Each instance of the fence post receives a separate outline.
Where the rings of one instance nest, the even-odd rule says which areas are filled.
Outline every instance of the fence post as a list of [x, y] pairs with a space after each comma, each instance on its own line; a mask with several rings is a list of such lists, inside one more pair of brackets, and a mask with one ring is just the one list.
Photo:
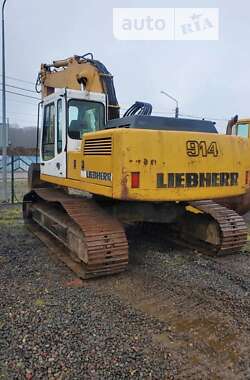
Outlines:
[[14, 189], [14, 155], [11, 155], [11, 203], [14, 204], [14, 198], [15, 194]]

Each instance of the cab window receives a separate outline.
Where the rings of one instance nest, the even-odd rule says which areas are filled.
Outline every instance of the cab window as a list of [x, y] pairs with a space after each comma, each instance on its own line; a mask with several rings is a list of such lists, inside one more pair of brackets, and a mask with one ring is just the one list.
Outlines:
[[44, 111], [43, 131], [42, 144], [42, 156], [44, 161], [50, 160], [50, 159], [54, 158], [55, 154], [55, 107], [54, 102], [50, 104], [45, 106]]
[[104, 128], [104, 105], [100, 103], [96, 102], [81, 100], [73, 99], [69, 101], [68, 108], [68, 133], [70, 138], [75, 139], [81, 139], [83, 134], [87, 132], [92, 132], [100, 130]]
[[237, 128], [237, 136], [244, 137], [244, 138], [248, 138], [249, 134], [249, 124], [238, 124], [236, 130]]

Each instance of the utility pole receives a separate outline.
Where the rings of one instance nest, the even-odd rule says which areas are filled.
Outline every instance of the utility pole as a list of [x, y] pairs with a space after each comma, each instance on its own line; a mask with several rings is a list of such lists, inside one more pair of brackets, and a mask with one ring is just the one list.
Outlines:
[[161, 93], [168, 97], [176, 103], [175, 114], [175, 118], [178, 118], [179, 116], [179, 109], [178, 100], [174, 98], [174, 97], [170, 95], [166, 92], [165, 91], [161, 91]]
[[5, 28], [4, 21], [4, 10], [6, 2], [6, 0], [4, 0], [2, 6], [2, 163], [3, 171], [2, 175], [3, 187], [3, 201], [6, 202], [8, 201], [7, 186], [7, 133], [6, 128], [7, 130], [6, 119], [6, 90], [5, 63], [5, 33], [4, 26]]

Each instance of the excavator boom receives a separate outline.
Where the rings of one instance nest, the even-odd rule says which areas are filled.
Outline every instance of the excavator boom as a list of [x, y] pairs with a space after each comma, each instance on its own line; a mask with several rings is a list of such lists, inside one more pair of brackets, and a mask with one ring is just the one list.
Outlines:
[[75, 56], [62, 60], [55, 61], [51, 64], [42, 64], [41, 69], [38, 75], [36, 86], [37, 90], [39, 85], [41, 86], [42, 99], [44, 99], [48, 96], [54, 93], [56, 89], [64, 88], [78, 90], [84, 89], [89, 92], [90, 91], [96, 93], [102, 93], [107, 96], [108, 110], [108, 119], [119, 118], [119, 112], [120, 108], [116, 96], [112, 75], [101, 62], [94, 60], [92, 54], [86, 54], [83, 56]]

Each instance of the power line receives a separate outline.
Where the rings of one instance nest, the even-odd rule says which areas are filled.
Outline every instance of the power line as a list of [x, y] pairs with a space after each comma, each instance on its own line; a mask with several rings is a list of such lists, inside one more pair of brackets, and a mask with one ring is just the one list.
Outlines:
[[[6, 84], [6, 87], [9, 87], [25, 91], [33, 93], [36, 93], [36, 91], [28, 89], [21, 87], [16, 86], [8, 84]], [[3, 84], [1, 83], [0, 83], [1, 86]]]
[[6, 78], [17, 81], [30, 84], [35, 85], [35, 82], [33, 82], [22, 79], [10, 76], [6, 76]]
[[[225, 122], [229, 120], [226, 118], [221, 118], [202, 116], [192, 115], [188, 114], [184, 114], [180, 113], [180, 116], [197, 119], [202, 119], [218, 121], [223, 121]], [[40, 100], [40, 98], [28, 95], [23, 94], [16, 92], [7, 90], [6, 92], [12, 94], [20, 96], [37, 100]], [[7, 84], [6, 86], [17, 89], [34, 93], [37, 93], [33, 90], [31, 90], [16, 86]], [[153, 114], [157, 114], [168, 115], [169, 117], [170, 112], [163, 111], [157, 110], [158, 111], [153, 111]], [[19, 80], [20, 81], [28, 83], [32, 83], [31, 82], [25, 81], [23, 80]], [[121, 110], [125, 110], [127, 109], [123, 106], [122, 105]], [[32, 103], [22, 102], [24, 103], [33, 105]], [[13, 77], [6, 77], [9, 78], [13, 79], [15, 78]], [[16, 77], [15, 79], [18, 80], [18, 79]], [[1, 92], [3, 90], [1, 89], [0, 89]]]
[[[208, 120], [208, 119], [216, 121], [228, 121], [228, 119], [227, 118], [223, 118], [209, 117], [193, 115], [185, 114], [180, 114], [180, 116], [192, 118], [197, 119], [204, 119]], [[30, 84], [34, 86], [35, 82], [28, 81], [26, 80], [11, 76], [6, 76], [6, 78], [20, 82]], [[40, 100], [39, 98], [26, 95], [10, 91], [7, 90], [6, 92], [12, 94], [29, 98]], [[7, 84], [6, 86], [29, 92], [36, 93], [34, 90], [27, 89], [20, 87], [12, 85]], [[169, 115], [170, 112], [163, 111], [157, 110], [152, 112], [155, 114]], [[124, 107], [124, 104], [121, 108], [121, 110], [126, 110], [126, 104]], [[31, 103], [26, 103], [29, 104], [33, 104]], [[1, 88], [0, 91], [2, 91]]]
[[165, 111], [154, 111], [153, 109], [152, 114], [165, 115], [169, 115], [173, 113], [173, 111], [172, 110], [167, 112]]
[[16, 118], [14, 117], [10, 117], [9, 120], [9, 125], [18, 124], [16, 125], [25, 124], [27, 126], [34, 126], [36, 125], [36, 121], [35, 119], [33, 120], [20, 117]]
[[17, 118], [11, 117], [9, 121], [10, 124], [19, 124], [21, 122], [27, 124], [25, 125], [29, 124], [29, 126], [34, 126], [32, 125], [33, 123], [35, 127], [36, 123], [36, 120], [34, 119], [33, 121], [29, 119], [23, 118]]
[[[202, 119], [218, 121], [228, 121], [228, 119], [226, 118], [211, 117], [203, 116], [193, 115], [181, 113], [178, 115], [185, 117], [187, 117], [197, 119]], [[169, 109], [160, 110], [158, 109], [154, 110], [153, 108], [152, 114], [156, 114], [169, 115], [170, 113], [174, 113], [175, 110], [173, 109], [167, 108]], [[130, 106], [124, 103], [120, 105], [120, 109], [123, 110], [125, 110], [130, 107]]]
[[213, 120], [216, 121], [228, 121], [228, 119], [224, 118], [209, 117], [205, 116], [198, 116], [186, 114], [180, 114], [180, 116], [181, 116], [197, 119]]
[[32, 105], [33, 107], [37, 107], [37, 105], [34, 101], [34, 103], [28, 102], [21, 100], [12, 99], [8, 99], [8, 103], [11, 102], [17, 103], [19, 104], [23, 104]]
[[36, 115], [31, 113], [15, 112], [9, 111], [6, 113], [13, 115], [21, 115], [33, 117], [36, 117]]
[[[7, 90], [6, 91], [6, 92], [12, 94], [28, 98], [37, 99], [35, 100], [40, 100], [40, 98], [34, 97], [32, 96], [19, 93]], [[0, 89], [1, 92], [3, 90], [1, 89]]]
[[[189, 118], [202, 120], [203, 119], [207, 120], [220, 121], [228, 121], [228, 119], [224, 118], [209, 117], [205, 116], [192, 115], [188, 114], [184, 114], [180, 113], [179, 115], [183, 117], [187, 117]], [[170, 116], [170, 115], [173, 111], [174, 110], [169, 110], [169, 112], [159, 110], [155, 111], [153, 109], [152, 114], [168, 116]], [[127, 109], [123, 107], [120, 108], [122, 111], [125, 110]]]

